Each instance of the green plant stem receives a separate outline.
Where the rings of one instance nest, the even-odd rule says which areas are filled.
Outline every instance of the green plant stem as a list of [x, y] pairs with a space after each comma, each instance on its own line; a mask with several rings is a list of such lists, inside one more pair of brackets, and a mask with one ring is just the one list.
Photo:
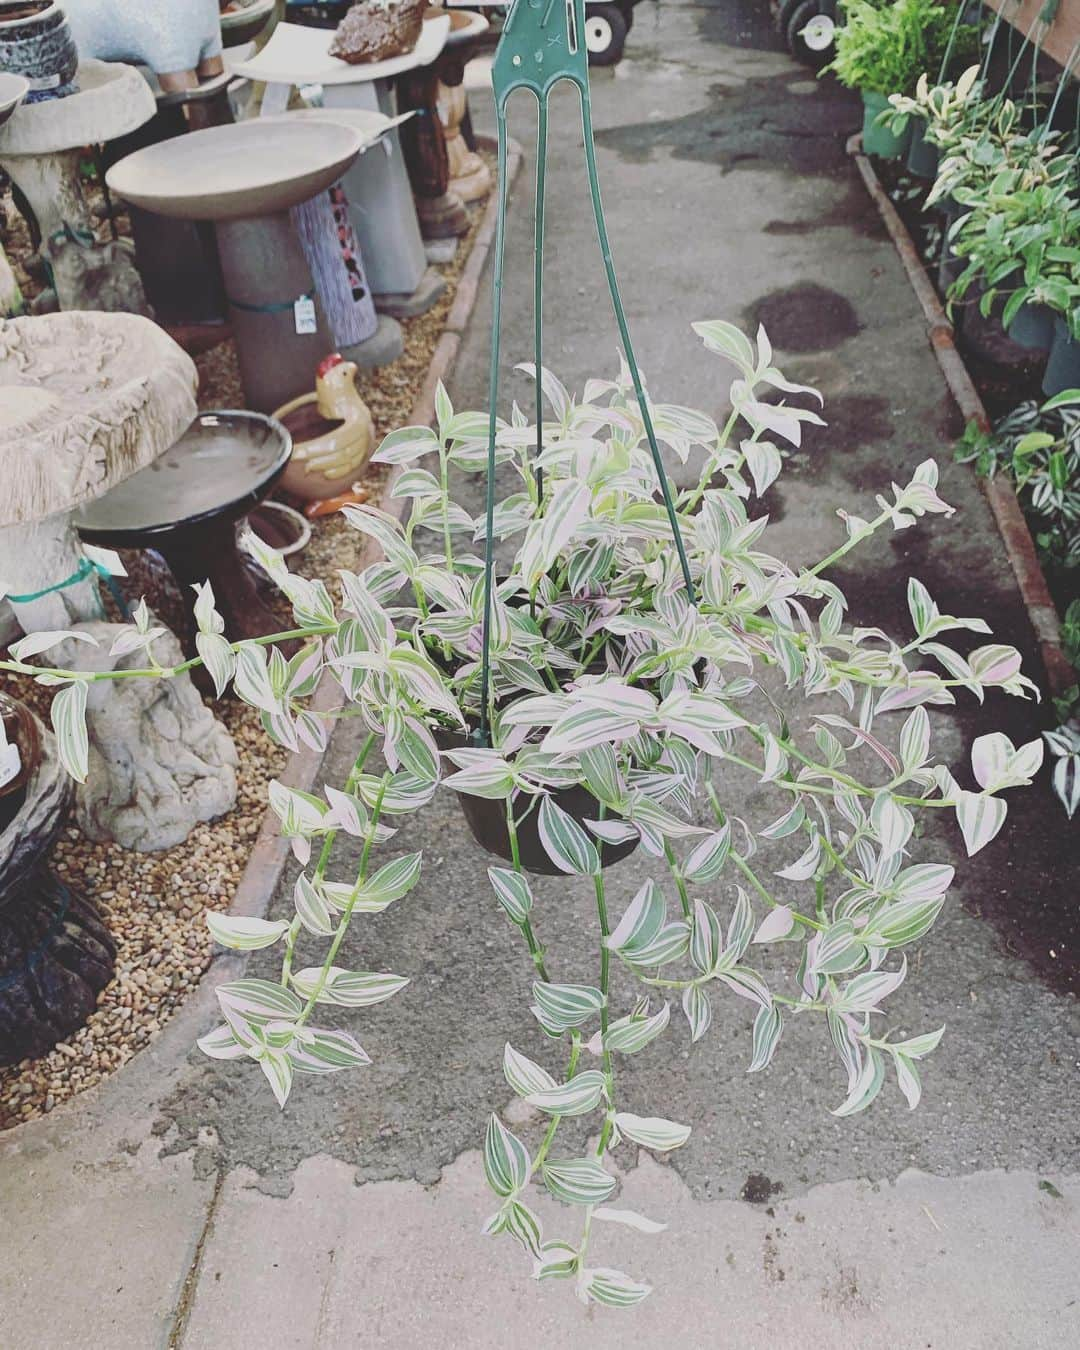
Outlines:
[[[563, 1117], [558, 1115], [552, 1117], [531, 1169], [530, 1176], [539, 1171], [548, 1155], [558, 1129]], [[568, 1081], [575, 1076], [581, 1050], [581, 1036], [574, 1029], [571, 1033], [571, 1050], [566, 1077]]]
[[[534, 965], [541, 980], [545, 983], [551, 983], [544, 959], [544, 952], [535, 935], [528, 914], [519, 926], [526, 941]], [[513, 812], [512, 797], [507, 797], [506, 802], [506, 822], [512, 857], [512, 863], [515, 873], [522, 874], [517, 827]]]
[[[811, 919], [786, 906], [772, 896], [746, 862], [733, 848], [729, 854], [734, 864], [755, 890], [772, 908], [788, 908], [794, 920], [804, 926], [818, 930], [822, 929], [825, 925]], [[710, 804], [719, 823], [723, 823], [727, 818], [721, 806], [712, 783], [706, 783], [706, 791]]]
[[454, 574], [454, 564], [452, 542], [449, 520], [449, 478], [448, 471], [449, 465], [447, 449], [444, 442], [440, 438], [439, 451], [440, 479], [440, 507], [443, 537], [444, 553], [447, 569], [450, 573]]
[[[86, 683], [129, 678], [175, 678], [205, 664], [201, 658], [196, 657], [172, 667], [120, 669], [90, 673], [38, 666], [16, 661], [0, 661], [0, 670], [34, 677], [46, 674], [69, 680], [81, 680]], [[229, 644], [234, 654], [243, 645], [267, 646], [286, 641], [336, 634], [341, 626], [336, 623], [290, 630]]]
[[[603, 997], [603, 1004], [600, 1010], [600, 1022], [603, 1070], [606, 1078], [609, 1106], [614, 1107], [614, 1071], [612, 1054], [606, 1045], [606, 1040], [610, 1017], [609, 1003], [610, 963], [611, 952], [605, 941], [610, 935], [610, 930], [603, 873], [601, 869], [594, 877], [594, 887], [601, 940], [600, 949], [600, 990]], [[606, 1116], [597, 1150], [598, 1157], [603, 1157], [611, 1131], [610, 1120]], [[601, 804], [600, 819], [604, 818], [604, 808]]]
[[880, 515], [870, 522], [856, 534], [852, 535], [847, 541], [807, 571], [806, 575], [815, 576], [838, 561], [890, 519], [891, 513], [884, 510]]
[[689, 919], [692, 912], [685, 879], [680, 869], [670, 842], [665, 837], [665, 856], [671, 873], [676, 884], [684, 917]]
[[356, 883], [349, 897], [314, 988], [295, 1024], [301, 1027], [308, 1019], [324, 989], [331, 968], [342, 943], [366, 877], [369, 859], [381, 813], [383, 801], [391, 776], [388, 769], [383, 775], [373, 808], [371, 819], [363, 847]]
[[[291, 974], [296, 942], [302, 926], [299, 916], [294, 916], [286, 936], [280, 983], [287, 988]], [[345, 793], [353, 792], [376, 740], [375, 733], [369, 733], [355, 761], [344, 788]], [[323, 879], [339, 831], [335, 829], [328, 832], [324, 839], [314, 873], [313, 879], [317, 883]]]

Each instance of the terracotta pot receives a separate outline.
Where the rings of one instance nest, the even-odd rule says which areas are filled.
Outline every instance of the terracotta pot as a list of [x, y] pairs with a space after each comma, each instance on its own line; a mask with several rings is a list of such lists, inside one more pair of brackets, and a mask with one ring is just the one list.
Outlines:
[[0, 70], [23, 76], [30, 85], [27, 103], [62, 97], [77, 92], [78, 53], [67, 19], [62, 10], [53, 0], [0, 0]]

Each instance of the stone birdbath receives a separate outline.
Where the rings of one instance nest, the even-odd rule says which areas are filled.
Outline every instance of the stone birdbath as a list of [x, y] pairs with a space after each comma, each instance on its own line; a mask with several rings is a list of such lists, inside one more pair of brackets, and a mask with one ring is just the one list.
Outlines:
[[267, 413], [310, 388], [318, 364], [334, 347], [310, 268], [290, 220], [290, 209], [326, 191], [355, 160], [363, 145], [361, 133], [338, 124], [292, 121], [265, 123], [257, 120], [205, 129], [143, 148], [112, 166], [107, 175], [108, 186], [117, 195], [147, 211], [168, 217], [215, 223], [218, 249], [246, 404]]
[[0, 128], [0, 163], [24, 196], [34, 214], [41, 237], [41, 255], [52, 271], [57, 302], [61, 310], [121, 311], [138, 314], [148, 312], [143, 287], [128, 248], [114, 241], [98, 243], [94, 222], [79, 181], [79, 162], [85, 146], [106, 142], [136, 129], [155, 114], [156, 102], [148, 86], [134, 67], [90, 60], [78, 68], [79, 91], [66, 97], [28, 104]]
[[[442, 294], [446, 283], [428, 264], [398, 133], [392, 130], [384, 139], [386, 153], [364, 155], [343, 179], [350, 212], [378, 310], [402, 318], [426, 312]], [[414, 51], [382, 61], [353, 65], [329, 55], [333, 31], [280, 22], [263, 49], [253, 58], [233, 65], [233, 74], [267, 84], [263, 113], [283, 112], [294, 86], [322, 86], [321, 101], [326, 110], [364, 109], [398, 117], [395, 79], [404, 72], [430, 64], [440, 55], [449, 31], [449, 20], [445, 17], [425, 23]]]
[[46, 858], [67, 816], [74, 786], [58, 760], [53, 737], [27, 707], [0, 694], [0, 710], [7, 744], [17, 747], [21, 769], [0, 797], [0, 1066], [40, 1057], [84, 1023], [95, 1008], [98, 995], [112, 977], [116, 949], [92, 902], [50, 871]]
[[[121, 625], [105, 623], [98, 583], [102, 565], [84, 552], [70, 515], [173, 448], [195, 416], [196, 373], [190, 358], [153, 322], [135, 315], [74, 312], [10, 320], [0, 325], [0, 578], [0, 588], [25, 633], [75, 631], [83, 635], [52, 649], [47, 659], [63, 667], [104, 673], [142, 659], [142, 652], [115, 656], [111, 650]], [[78, 790], [78, 821], [93, 839], [113, 838], [125, 846], [147, 850], [178, 844], [198, 822], [223, 813], [235, 803], [235, 750], [227, 733], [202, 703], [186, 674], [167, 681], [101, 680], [90, 684], [87, 713], [91, 773]], [[164, 665], [178, 664], [181, 656], [174, 637], [165, 631], [154, 651]]]
[[67, 629], [74, 622], [103, 618], [97, 575], [87, 561], [70, 517], [70, 513], [164, 453], [176, 442], [195, 416], [197, 377], [192, 360], [153, 322], [135, 315], [74, 313], [12, 319], [0, 326], [0, 581], [24, 632]]
[[[236, 550], [236, 524], [264, 499], [286, 468], [292, 448], [291, 436], [276, 419], [255, 412], [225, 411], [199, 414], [181, 438], [162, 456], [77, 513], [74, 524], [86, 543], [109, 548], [154, 548], [168, 563], [193, 614], [195, 582], [210, 580], [229, 639], [254, 638], [276, 631], [282, 627], [260, 596], [251, 572]], [[188, 634], [193, 643], [194, 621]]]

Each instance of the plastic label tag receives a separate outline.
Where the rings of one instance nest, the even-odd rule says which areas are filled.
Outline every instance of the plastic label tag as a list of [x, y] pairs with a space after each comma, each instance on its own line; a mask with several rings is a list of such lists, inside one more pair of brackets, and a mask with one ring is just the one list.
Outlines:
[[316, 334], [317, 330], [316, 311], [314, 301], [310, 296], [302, 296], [294, 302], [294, 314], [295, 330], [298, 335]]
[[18, 776], [22, 767], [20, 753], [17, 745], [13, 743], [0, 744], [0, 789]]

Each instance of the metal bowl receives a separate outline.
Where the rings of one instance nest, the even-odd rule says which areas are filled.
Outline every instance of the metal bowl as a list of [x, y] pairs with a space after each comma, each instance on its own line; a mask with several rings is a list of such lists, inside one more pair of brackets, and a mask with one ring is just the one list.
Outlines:
[[213, 519], [240, 519], [261, 500], [286, 467], [292, 447], [291, 436], [277, 420], [257, 412], [226, 410], [201, 413], [169, 451], [75, 513], [74, 522], [82, 538], [111, 547], [146, 546], [155, 535], [164, 535], [179, 527]]

